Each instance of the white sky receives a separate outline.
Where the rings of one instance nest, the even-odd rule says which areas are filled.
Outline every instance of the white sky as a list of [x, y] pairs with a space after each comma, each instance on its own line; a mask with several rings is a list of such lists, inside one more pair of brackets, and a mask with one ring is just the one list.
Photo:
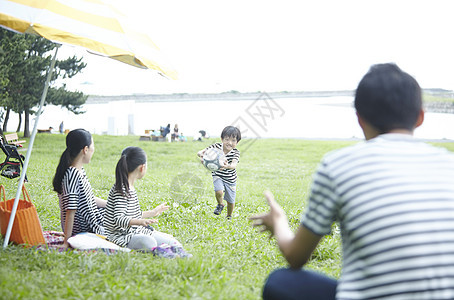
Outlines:
[[394, 62], [417, 79], [423, 88], [442, 88], [454, 90], [453, 24], [454, 0], [386, 0], [290, 1], [226, 1], [204, 0], [182, 1], [173, 0], [159, 1], [120, 1], [130, 6], [121, 8], [126, 15], [134, 15], [134, 23], [148, 33], [179, 73], [179, 80], [166, 79], [149, 70], [141, 70], [110, 59], [98, 57], [67, 46], [60, 51], [59, 59], [71, 52], [83, 57], [88, 64], [84, 72], [67, 82], [68, 88], [89, 94], [108, 95], [142, 93], [218, 92], [233, 90], [244, 91], [271, 91], [355, 89], [358, 82], [373, 63]]

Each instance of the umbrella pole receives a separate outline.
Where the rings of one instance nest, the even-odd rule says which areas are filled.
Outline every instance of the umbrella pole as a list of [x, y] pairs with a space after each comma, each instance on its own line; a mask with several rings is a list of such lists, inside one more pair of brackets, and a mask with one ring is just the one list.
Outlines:
[[27, 169], [31, 154], [34, 141], [37, 131], [38, 122], [43, 109], [45, 99], [46, 99], [48, 89], [51, 77], [55, 66], [56, 58], [59, 46], [59, 44], [55, 50], [54, 56], [53, 56], [47, 76], [37, 114], [32, 133], [30, 139], [21, 175], [19, 181], [17, 190], [8, 225], [4, 241], [3, 248], [7, 247], [11, 233], [19, 200], [19, 199], [24, 182]]

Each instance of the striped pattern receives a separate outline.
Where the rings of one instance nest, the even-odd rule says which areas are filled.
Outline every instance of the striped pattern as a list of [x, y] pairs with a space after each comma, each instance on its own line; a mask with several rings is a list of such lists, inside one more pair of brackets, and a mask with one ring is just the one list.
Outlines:
[[[220, 178], [225, 182], [232, 184], [235, 184], [237, 179], [237, 174], [236, 169], [223, 169], [212, 172], [212, 177], [216, 176]], [[240, 157], [240, 153], [238, 149], [234, 148], [225, 155], [228, 162], [229, 163], [230, 163], [235, 159], [239, 162]], [[223, 151], [222, 143], [215, 143], [206, 148], [207, 149], [214, 148]]]
[[90, 232], [104, 235], [103, 216], [98, 208], [96, 204], [94, 195], [90, 184], [84, 170], [79, 170], [73, 167], [69, 167], [64, 176], [62, 182], [62, 194], [58, 194], [61, 214], [61, 223], [63, 231], [66, 218], [66, 210], [76, 210], [74, 221], [72, 235], [83, 232]]
[[343, 244], [344, 265], [337, 292], [337, 299], [454, 299], [454, 155], [443, 149], [436, 148], [417, 141], [410, 136], [395, 134], [386, 134], [370, 141], [337, 151], [325, 156], [315, 175], [307, 209], [301, 223], [316, 234], [324, 235], [329, 233], [332, 223], [337, 220], [340, 224]]
[[173, 79], [177, 79], [177, 73], [164, 58], [157, 47], [147, 35], [134, 31], [126, 26], [125, 22], [119, 23], [122, 18], [121, 12], [107, 2], [105, 3], [101, 0], [74, 0], [70, 1], [56, 0], [0, 0], [0, 26], [22, 33], [30, 33], [38, 35], [54, 42], [81, 46], [98, 54], [112, 58], [137, 67], [153, 69]]
[[129, 226], [130, 220], [133, 219], [142, 219], [142, 212], [139, 203], [137, 194], [134, 188], [130, 188], [130, 195], [127, 197], [123, 196], [122, 194], [115, 190], [115, 186], [113, 186], [109, 193], [106, 209], [105, 226], [108, 240], [122, 247], [126, 247], [128, 244], [132, 236], [136, 234], [144, 234], [153, 235], [153, 231], [143, 226]]

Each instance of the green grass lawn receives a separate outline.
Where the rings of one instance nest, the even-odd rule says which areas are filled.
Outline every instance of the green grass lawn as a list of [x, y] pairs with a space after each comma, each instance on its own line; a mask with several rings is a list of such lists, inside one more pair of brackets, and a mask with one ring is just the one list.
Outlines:
[[[121, 150], [127, 146], [140, 146], [148, 153], [149, 165], [147, 176], [136, 185], [142, 209], [148, 210], [165, 201], [171, 205], [171, 209], [159, 217], [159, 223], [154, 227], [163, 232], [173, 234], [194, 257], [187, 259], [167, 259], [154, 257], [149, 254], [133, 253], [105, 254], [47, 253], [39, 252], [13, 245], [4, 250], [0, 250], [0, 299], [103, 299], [260, 299], [263, 282], [270, 271], [286, 264], [274, 242], [251, 227], [247, 217], [267, 210], [263, 195], [265, 189], [271, 190], [288, 215], [292, 227], [297, 228], [308, 194], [311, 177], [320, 159], [326, 152], [355, 143], [351, 141], [327, 141], [268, 139], [240, 142], [241, 160], [238, 166], [237, 201], [233, 221], [226, 220], [224, 211], [221, 216], [214, 216], [215, 202], [210, 173], [202, 167], [196, 156], [196, 152], [215, 141], [176, 143], [140, 142], [137, 137], [94, 136], [96, 150], [91, 163], [85, 168], [96, 195], [105, 199], [115, 179], [114, 170]], [[52, 189], [52, 180], [60, 155], [64, 149], [64, 135], [37, 135], [28, 172], [29, 182], [27, 188], [37, 208], [43, 229], [61, 231], [57, 195]], [[339, 276], [341, 264], [341, 248], [338, 228], [334, 227], [332, 235], [325, 237], [307, 267], [335, 277]], [[14, 198], [17, 181], [1, 177], [1, 182], [6, 186], [7, 198]], [[440, 143], [440, 145], [454, 150], [454, 143]]]

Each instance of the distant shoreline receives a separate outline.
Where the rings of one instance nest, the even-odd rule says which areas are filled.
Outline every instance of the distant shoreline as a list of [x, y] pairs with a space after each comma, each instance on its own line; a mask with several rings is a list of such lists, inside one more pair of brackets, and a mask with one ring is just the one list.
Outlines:
[[[107, 96], [89, 95], [86, 104], [99, 104], [117, 101], [134, 101], [139, 103], [148, 102], [183, 102], [206, 101], [237, 101], [265, 99], [302, 98], [348, 97], [354, 97], [354, 90], [339, 90], [337, 91], [295, 91], [289, 92], [285, 91], [281, 92], [249, 92], [245, 93], [234, 91], [219, 93], [199, 93], [195, 94], [185, 93], [163, 94], [142, 94], [120, 95]], [[429, 101], [424, 104], [424, 107], [427, 112], [442, 113], [454, 113], [454, 102], [434, 101]], [[454, 91], [439, 89], [423, 89], [423, 93], [433, 96], [443, 98], [454, 98]]]
[[173, 102], [210, 101], [223, 100], [228, 101], [255, 100], [267, 96], [274, 99], [283, 98], [298, 98], [321, 97], [354, 96], [354, 91], [348, 90], [342, 91], [322, 91], [288, 92], [252, 92], [242, 93], [234, 91], [221, 93], [203, 93], [193, 94], [185, 93], [163, 94], [136, 94], [130, 95], [100, 96], [90, 95], [88, 98], [87, 103], [91, 104], [94, 103], [104, 103], [114, 101], [129, 101], [133, 100], [137, 102]]

